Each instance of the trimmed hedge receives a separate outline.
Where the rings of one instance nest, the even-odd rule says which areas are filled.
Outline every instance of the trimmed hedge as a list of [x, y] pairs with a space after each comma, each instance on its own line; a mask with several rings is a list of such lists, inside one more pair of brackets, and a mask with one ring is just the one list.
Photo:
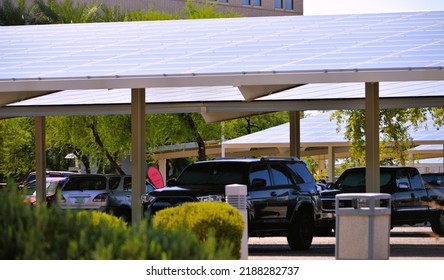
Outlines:
[[190, 230], [174, 230], [166, 232], [160, 229], [154, 229], [145, 223], [129, 226], [122, 220], [111, 215], [95, 211], [64, 211], [56, 207], [32, 206], [23, 202], [23, 198], [15, 191], [0, 192], [0, 259], [7, 260], [63, 260], [67, 259], [84, 260], [144, 260], [148, 259], [163, 260], [185, 259], [190, 260], [235, 259], [229, 250], [220, 250], [214, 237], [203, 242], [199, 240]]
[[174, 207], [163, 209], [157, 212], [152, 218], [154, 228], [161, 228], [167, 231], [171, 231], [183, 229], [188, 229], [195, 233], [197, 237], [201, 242], [205, 242], [211, 237], [215, 236], [218, 246], [218, 250], [225, 248], [229, 248], [232, 255], [239, 259], [243, 231], [245, 224], [242, 215], [239, 210], [229, 204], [222, 202], [190, 202]]

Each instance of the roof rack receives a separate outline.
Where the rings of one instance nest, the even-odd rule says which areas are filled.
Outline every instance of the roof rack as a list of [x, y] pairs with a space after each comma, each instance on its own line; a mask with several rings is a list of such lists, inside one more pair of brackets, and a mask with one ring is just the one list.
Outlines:
[[268, 161], [277, 160], [293, 160], [300, 161], [300, 159], [298, 157], [294, 156], [291, 156], [287, 157], [261, 157], [261, 160], [264, 161], [270, 160]]

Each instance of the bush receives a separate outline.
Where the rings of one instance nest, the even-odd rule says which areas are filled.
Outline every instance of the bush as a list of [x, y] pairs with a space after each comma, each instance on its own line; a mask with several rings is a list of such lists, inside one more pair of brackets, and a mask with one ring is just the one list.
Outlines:
[[155, 214], [152, 221], [155, 228], [162, 228], [167, 231], [184, 229], [188, 229], [195, 233], [198, 239], [202, 242], [206, 242], [210, 236], [216, 238], [219, 250], [223, 248], [229, 248], [232, 254], [236, 259], [240, 259], [240, 252], [243, 230], [245, 225], [240, 211], [229, 204], [222, 202], [194, 202], [190, 203], [186, 203], [176, 207], [167, 208], [159, 211]]
[[173, 259], [231, 259], [231, 251], [218, 249], [214, 238], [209, 238], [206, 242], [202, 242], [190, 231], [164, 231], [150, 227], [145, 223], [129, 226], [121, 219], [104, 213], [93, 211], [64, 211], [56, 207], [32, 206], [23, 202], [23, 197], [17, 192], [12, 191], [8, 192], [0, 192], [0, 259], [9, 260], [63, 260], [67, 259], [86, 260], [115, 260], [119, 259], [134, 260], [153, 259], [160, 260]]

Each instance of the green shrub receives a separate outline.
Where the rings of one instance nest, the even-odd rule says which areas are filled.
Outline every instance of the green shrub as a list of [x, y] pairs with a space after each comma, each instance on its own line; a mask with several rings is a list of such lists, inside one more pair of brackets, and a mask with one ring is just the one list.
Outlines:
[[186, 203], [176, 207], [167, 208], [157, 212], [153, 217], [152, 223], [155, 228], [162, 228], [167, 231], [184, 229], [189, 229], [196, 234], [197, 238], [202, 242], [207, 241], [209, 237], [215, 237], [218, 245], [218, 249], [225, 248], [230, 248], [232, 254], [236, 259], [240, 259], [240, 252], [243, 230], [245, 225], [240, 211], [229, 204], [222, 202], [193, 202], [191, 203]]
[[32, 206], [23, 202], [23, 197], [17, 192], [12, 191], [8, 192], [0, 192], [0, 259], [9, 260], [62, 260], [66, 259], [87, 260], [113, 260], [122, 259], [129, 260], [158, 259], [168, 260], [179, 259], [231, 259], [231, 251], [218, 249], [214, 238], [209, 238], [206, 242], [202, 242], [190, 231], [171, 231], [165, 232], [160, 229], [155, 229], [144, 223], [127, 226], [124, 221], [108, 214], [95, 211], [64, 211], [56, 207]]

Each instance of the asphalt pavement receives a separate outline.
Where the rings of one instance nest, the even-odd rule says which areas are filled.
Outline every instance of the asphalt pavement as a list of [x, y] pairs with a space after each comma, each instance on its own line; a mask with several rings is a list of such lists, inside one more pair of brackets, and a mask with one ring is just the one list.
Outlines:
[[[403, 227], [396, 227], [391, 230], [389, 240], [389, 260], [444, 260], [444, 236], [437, 236], [431, 231], [430, 227], [418, 226], [407, 226]], [[332, 232], [332, 236], [322, 237], [314, 237], [312, 245], [310, 249], [305, 251], [294, 251], [289, 248], [285, 237], [277, 237], [249, 238], [248, 260], [274, 260], [278, 259], [291, 260], [335, 260], [335, 248], [336, 238]]]

